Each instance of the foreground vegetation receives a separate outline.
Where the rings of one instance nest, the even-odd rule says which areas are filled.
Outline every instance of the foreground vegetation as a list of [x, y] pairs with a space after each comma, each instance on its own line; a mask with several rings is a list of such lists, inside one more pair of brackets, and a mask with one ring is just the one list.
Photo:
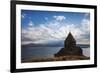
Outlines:
[[36, 62], [42, 62], [55, 61], [70, 61], [74, 60], [72, 61], [77, 60], [89, 60], [91, 58], [84, 56], [59, 56], [61, 57], [48, 58], [31, 58], [27, 60], [22, 60], [22, 64], [23, 63]]

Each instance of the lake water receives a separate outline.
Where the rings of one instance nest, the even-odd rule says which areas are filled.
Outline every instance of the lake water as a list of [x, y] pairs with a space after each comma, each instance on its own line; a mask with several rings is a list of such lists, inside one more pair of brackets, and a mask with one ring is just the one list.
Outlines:
[[[21, 49], [21, 59], [27, 59], [35, 57], [35, 58], [40, 57], [54, 57], [54, 54], [58, 52], [62, 47], [29, 47], [25, 48], [25, 47]], [[90, 48], [88, 47], [83, 48], [81, 47], [83, 51], [83, 54], [88, 57], [90, 56]]]

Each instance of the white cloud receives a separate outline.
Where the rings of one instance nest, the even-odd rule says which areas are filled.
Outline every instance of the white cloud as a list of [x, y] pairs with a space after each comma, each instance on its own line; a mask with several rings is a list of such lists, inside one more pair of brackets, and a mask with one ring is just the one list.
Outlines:
[[25, 18], [25, 16], [23, 15], [20, 16], [23, 18]]
[[22, 40], [23, 45], [25, 43], [30, 43], [28, 42], [33, 43], [31, 42], [36, 43], [47, 43], [49, 41], [53, 41], [64, 40], [67, 36], [70, 31], [78, 42], [76, 43], [86, 43], [84, 44], [89, 43], [89, 38], [86, 38], [86, 35], [89, 35], [90, 31], [90, 26], [89, 26], [90, 24], [88, 19], [84, 19], [82, 20], [80, 25], [71, 24], [67, 24], [67, 21], [66, 23], [64, 22], [58, 22], [58, 20], [54, 22], [55, 21], [50, 21], [49, 23], [41, 24], [38, 26], [34, 26], [33, 22], [30, 21], [29, 25], [28, 23], [29, 27], [26, 28], [28, 29], [22, 29], [22, 39], [24, 39], [24, 38], [28, 40], [26, 41], [27, 40]]
[[23, 14], [20, 16], [24, 19], [26, 16], [26, 14]]
[[[90, 30], [90, 21], [88, 19], [83, 19], [81, 25], [83, 31], [84, 30], [84, 31], [89, 33]], [[85, 30], [84, 30], [85, 29]]]
[[66, 19], [66, 17], [64, 16], [53, 16], [53, 18], [54, 18], [58, 21], [62, 21]]
[[89, 13], [85, 13], [84, 17], [88, 17], [90, 14]]
[[28, 25], [31, 27], [34, 26], [33, 22], [31, 20]]

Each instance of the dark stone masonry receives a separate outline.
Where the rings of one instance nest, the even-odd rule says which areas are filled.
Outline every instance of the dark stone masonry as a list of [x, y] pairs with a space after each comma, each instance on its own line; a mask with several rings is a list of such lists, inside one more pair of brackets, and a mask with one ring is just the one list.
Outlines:
[[82, 51], [82, 49], [78, 46], [76, 45], [76, 41], [70, 32], [69, 31], [68, 37], [65, 39], [64, 44], [64, 48], [63, 48], [58, 52], [55, 54], [55, 57], [64, 56], [71, 56], [69, 55], [73, 56], [71, 55], [76, 56], [83, 56]]

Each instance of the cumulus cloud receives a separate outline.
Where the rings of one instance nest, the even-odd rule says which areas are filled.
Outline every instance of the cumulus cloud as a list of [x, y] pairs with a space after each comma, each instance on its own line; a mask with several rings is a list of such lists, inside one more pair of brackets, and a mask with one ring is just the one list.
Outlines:
[[88, 17], [90, 14], [89, 13], [85, 13], [84, 17]]
[[31, 20], [28, 25], [31, 27], [35, 25], [34, 24]]
[[53, 16], [53, 18], [54, 18], [58, 21], [62, 21], [66, 19], [66, 17], [64, 16]]
[[23, 14], [20, 16], [24, 19], [26, 15], [27, 14]]
[[82, 23], [78, 25], [72, 24], [67, 24], [67, 22], [58, 22], [59, 19], [60, 21], [66, 19], [65, 17], [61, 16], [59, 17], [55, 16], [55, 18], [57, 18], [55, 22], [53, 21], [48, 22], [50, 23], [41, 24], [37, 25], [39, 26], [34, 26], [33, 22], [31, 20], [28, 25], [30, 26], [25, 29], [22, 29], [22, 44], [29, 43], [48, 43], [49, 41], [53, 41], [64, 40], [67, 36], [70, 31], [78, 42], [76, 43], [89, 43], [89, 38], [85, 37], [88, 36], [89, 36], [90, 32], [90, 25], [89, 20], [84, 18], [81, 22]]

